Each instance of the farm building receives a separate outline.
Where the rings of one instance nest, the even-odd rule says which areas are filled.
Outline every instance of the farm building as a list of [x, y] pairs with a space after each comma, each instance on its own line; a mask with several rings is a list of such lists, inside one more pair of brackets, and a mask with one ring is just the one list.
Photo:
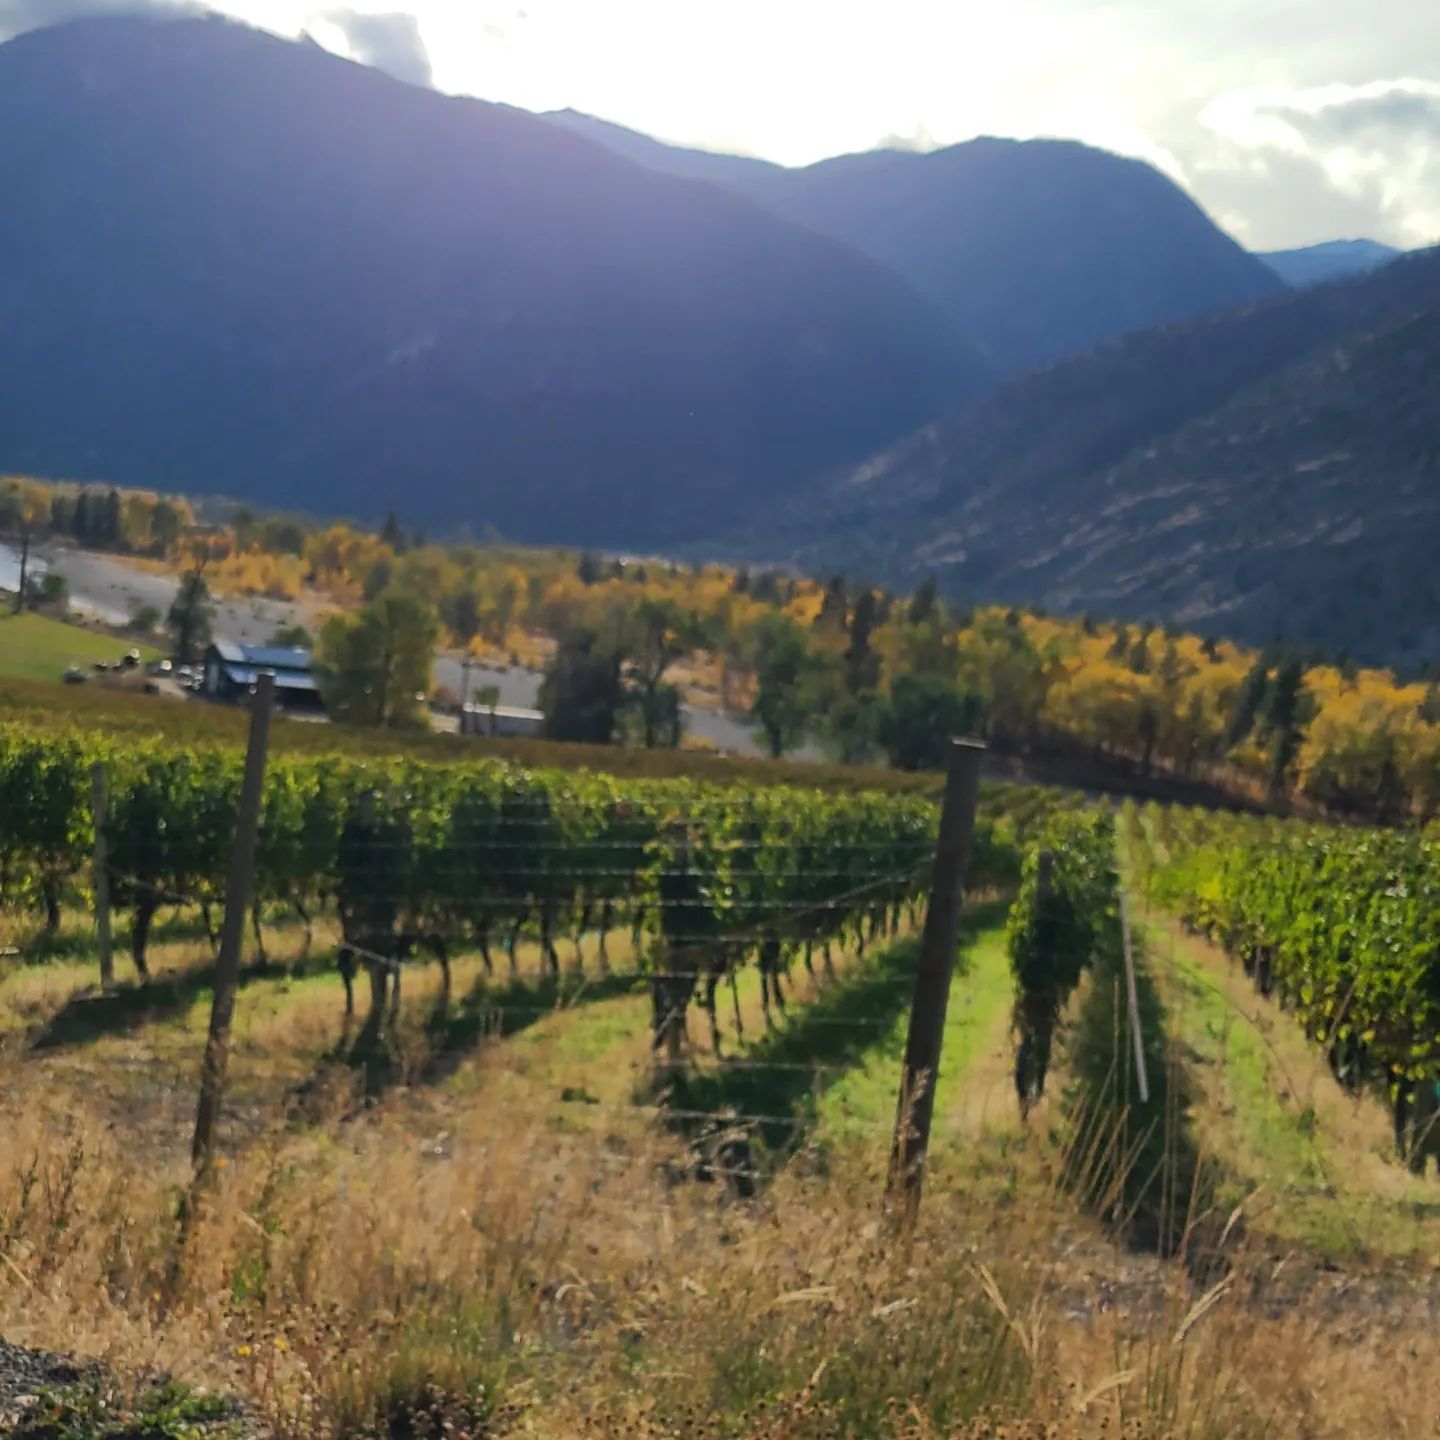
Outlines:
[[463, 707], [460, 717], [460, 734], [467, 735], [524, 738], [538, 737], [543, 729], [544, 713], [538, 710], [518, 707], [481, 705], [471, 702]]
[[315, 712], [323, 711], [323, 704], [313, 672], [312, 654], [309, 650], [245, 645], [217, 640], [206, 651], [201, 689], [208, 698], [229, 703], [242, 702], [250, 695], [260, 672], [269, 671], [275, 676], [276, 705], [289, 710]]

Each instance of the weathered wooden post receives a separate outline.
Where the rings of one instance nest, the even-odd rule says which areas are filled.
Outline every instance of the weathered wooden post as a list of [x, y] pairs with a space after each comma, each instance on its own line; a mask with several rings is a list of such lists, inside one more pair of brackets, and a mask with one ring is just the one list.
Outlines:
[[225, 1085], [230, 1031], [233, 1018], [245, 923], [252, 891], [275, 678], [268, 672], [259, 675], [253, 700], [249, 736], [226, 891], [225, 909], [216, 966], [211, 1019], [203, 1065], [192, 1156], [197, 1172], [207, 1172], [212, 1162], [219, 1110]]
[[917, 966], [893, 1140], [887, 1194], [902, 1197], [904, 1219], [913, 1220], [920, 1203], [951, 979], [958, 941], [964, 875], [969, 857], [978, 793], [980, 768], [985, 748], [982, 742], [958, 739], [952, 742], [929, 895]]
[[110, 989], [114, 983], [113, 943], [111, 925], [109, 873], [106, 822], [108, 814], [108, 787], [106, 766], [101, 760], [91, 766], [91, 806], [94, 835], [92, 869], [92, 886], [94, 893], [101, 989]]

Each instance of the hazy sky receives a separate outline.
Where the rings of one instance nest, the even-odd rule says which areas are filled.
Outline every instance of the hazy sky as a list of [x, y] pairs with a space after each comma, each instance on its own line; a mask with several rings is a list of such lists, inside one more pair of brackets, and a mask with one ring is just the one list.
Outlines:
[[[1266, 249], [1362, 234], [1408, 247], [1440, 240], [1440, 0], [928, 0], [354, 0], [346, 8], [301, 0], [219, 0], [215, 7], [289, 35], [306, 29], [331, 48], [438, 87], [540, 110], [571, 106], [675, 141], [760, 155], [791, 164], [887, 142], [930, 146], [980, 134], [1070, 136], [1149, 159], [1165, 168], [1243, 242]], [[135, 8], [132, 0], [0, 0], [0, 34], [89, 10]]]

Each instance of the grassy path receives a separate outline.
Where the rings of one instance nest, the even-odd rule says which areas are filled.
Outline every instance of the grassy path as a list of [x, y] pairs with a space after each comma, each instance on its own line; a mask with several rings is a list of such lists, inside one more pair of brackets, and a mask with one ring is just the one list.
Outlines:
[[1333, 1080], [1322, 1053], [1286, 1013], [1256, 993], [1249, 979], [1206, 940], [1186, 935], [1172, 918], [1137, 906], [1136, 928], [1150, 955], [1153, 976], [1167, 1012], [1170, 1039], [1190, 1071], [1194, 1093], [1193, 1124], [1198, 1144], [1225, 1167], [1224, 1204], [1242, 1204], [1251, 1230], [1336, 1258], [1405, 1260], [1433, 1268], [1440, 1264], [1440, 1183], [1414, 1176], [1394, 1158], [1388, 1115], [1373, 1095], [1350, 1096]]
[[[931, 1155], [931, 1172], [950, 1180], [991, 1172], [994, 1160], [1009, 1148], [1020, 1127], [1014, 1101], [1008, 1038], [1012, 983], [1004, 946], [1004, 904], [980, 906], [970, 915], [950, 993], [936, 1103]], [[853, 1147], [863, 1155], [866, 1169], [878, 1173], [886, 1167], [908, 1020], [908, 997], [858, 1063], [827, 1089], [817, 1104], [815, 1136], [822, 1145]]]
[[[534, 943], [519, 947], [520, 974], [513, 979], [501, 954], [490, 977], [475, 954], [455, 955], [448, 996], [438, 966], [422, 962], [405, 966], [401, 1015], [392, 1025], [379, 1081], [367, 1067], [363, 1086], [373, 1099], [386, 1089], [475, 1097], [534, 1116], [537, 1123], [606, 1123], [631, 1105], [653, 1076], [648, 983], [636, 970], [627, 938], [611, 937], [612, 975], [598, 974], [595, 936], [584, 939], [584, 973], [575, 970], [570, 942], [563, 945], [559, 980], [544, 972]], [[0, 974], [0, 1047], [29, 1052], [25, 1070], [58, 1091], [73, 1082], [98, 1091], [117, 1116], [136, 1118], [156, 1137], [185, 1127], [209, 1018], [212, 960], [207, 940], [178, 929], [160, 931], [150, 953], [153, 982], [142, 987], [125, 978], [113, 993], [97, 993], [91, 942], [81, 923], [59, 957], [43, 963], [14, 962]], [[329, 1104], [350, 1109], [360, 1074], [343, 1061], [370, 1004], [363, 977], [357, 985], [357, 1017], [347, 1025], [333, 954], [338, 938], [332, 923], [320, 923], [309, 960], [297, 968], [302, 936], [297, 926], [278, 926], [267, 931], [268, 966], [244, 970], [233, 1035], [228, 1117], [255, 1134], [282, 1115], [299, 1095], [316, 1120]], [[766, 1031], [756, 968], [748, 965], [719, 996], [724, 1055], [712, 1055], [708, 1026], [698, 1006], [689, 1017], [691, 1072], [698, 1087], [717, 1090], [716, 1103], [769, 1111], [774, 1091], [749, 1100], [731, 1090], [787, 1080], [794, 1104], [806, 1098], [820, 1066], [843, 1070], [865, 1046], [852, 1043], [844, 1053], [826, 1050], [848, 1016], [863, 1022], [853, 1034], [870, 1043], [880, 1013], [889, 1021], [909, 994], [910, 944], [903, 937], [860, 956], [836, 953], [837, 982], [817, 985], [797, 961], [785, 982], [789, 1006]], [[735, 1034], [736, 1003], [746, 1044]], [[648, 1125], [649, 1111], [641, 1108], [634, 1120]]]

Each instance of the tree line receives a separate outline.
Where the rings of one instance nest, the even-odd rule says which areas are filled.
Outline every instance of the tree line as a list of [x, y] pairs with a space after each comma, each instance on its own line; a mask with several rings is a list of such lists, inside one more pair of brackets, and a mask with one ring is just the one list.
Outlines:
[[[308, 588], [338, 602], [316, 645], [333, 715], [358, 724], [400, 728], [424, 723], [434, 649], [544, 670], [541, 705], [553, 738], [657, 747], [682, 743], [685, 701], [748, 716], [772, 756], [814, 742], [833, 760], [921, 769], [937, 765], [949, 734], [979, 733], [1001, 752], [1045, 752], [1065, 764], [1166, 774], [1273, 801], [1292, 800], [1363, 818], [1430, 820], [1440, 809], [1440, 691], [1434, 674], [1409, 678], [1277, 644], [1261, 652], [1157, 623], [1125, 624], [1016, 608], [954, 605], [929, 580], [908, 596], [837, 575], [820, 579], [787, 572], [509, 546], [500, 542], [435, 544], [389, 517], [375, 530], [235, 509], [224, 526], [195, 527], [183, 502], [119, 493], [122, 545], [158, 543], [178, 514], [182, 531], [165, 552], [186, 575], [198, 575], [197, 544], [204, 543], [203, 587], [193, 582], [170, 626], [191, 648], [204, 637], [209, 591]], [[79, 493], [50, 494], [46, 515], [78, 515]], [[106, 493], [99, 514], [115, 511]]]

